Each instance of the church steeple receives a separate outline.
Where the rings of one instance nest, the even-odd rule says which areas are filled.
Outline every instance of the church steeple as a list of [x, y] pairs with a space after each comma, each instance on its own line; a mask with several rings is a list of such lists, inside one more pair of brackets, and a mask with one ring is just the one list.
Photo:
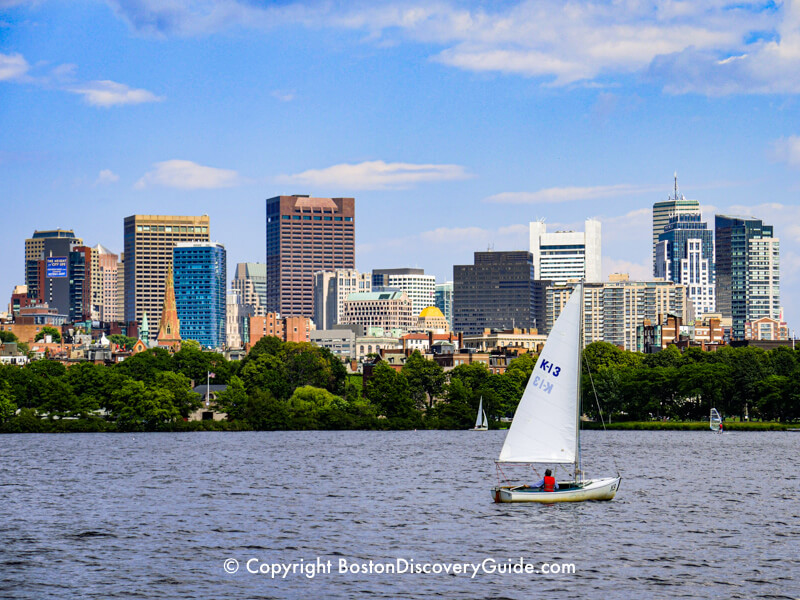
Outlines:
[[172, 266], [170, 265], [168, 269], [161, 320], [157, 339], [159, 347], [166, 347], [177, 351], [180, 347], [181, 342], [179, 321], [178, 319], [174, 288]]

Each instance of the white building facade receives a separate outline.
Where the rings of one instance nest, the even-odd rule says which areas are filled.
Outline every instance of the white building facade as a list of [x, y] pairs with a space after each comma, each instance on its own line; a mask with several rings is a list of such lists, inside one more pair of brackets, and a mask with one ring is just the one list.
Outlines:
[[601, 282], [601, 222], [594, 219], [586, 219], [584, 232], [562, 231], [547, 234], [545, 221], [530, 222], [530, 251], [533, 255], [535, 279], [540, 280], [549, 280], [557, 284], [562, 285], [571, 280], [584, 280], [588, 282]]

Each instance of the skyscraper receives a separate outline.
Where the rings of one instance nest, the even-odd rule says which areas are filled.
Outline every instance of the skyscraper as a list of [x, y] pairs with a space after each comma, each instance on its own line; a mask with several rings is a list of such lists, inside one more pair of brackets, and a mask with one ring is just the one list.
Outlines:
[[392, 269], [377, 269], [372, 271], [372, 291], [394, 290], [405, 291], [412, 303], [412, 312], [415, 319], [424, 308], [434, 305], [435, 301], [435, 293], [436, 285], [434, 275], [425, 275], [424, 269], [414, 268], [396, 268]]
[[40, 271], [38, 261], [43, 260], [44, 244], [46, 239], [66, 239], [71, 241], [75, 245], [83, 245], [83, 239], [77, 238], [72, 230], [67, 230], [57, 229], [55, 230], [34, 231], [33, 236], [25, 240], [25, 284], [27, 285], [28, 297], [34, 299], [38, 299], [40, 295], [39, 275]]
[[350, 294], [372, 292], [372, 283], [369, 273], [360, 273], [354, 269], [338, 269], [333, 271], [319, 271], [313, 274], [314, 306], [314, 314], [313, 319], [317, 329], [325, 330], [329, 329], [334, 325], [340, 323], [344, 313], [344, 303]]
[[36, 261], [38, 273], [36, 280], [38, 288], [37, 297], [38, 301], [45, 302], [61, 314], [68, 316], [68, 321], [73, 323], [86, 320], [91, 318], [91, 248], [79, 245], [75, 238], [63, 237], [51, 237], [44, 239], [41, 252], [42, 260]]
[[659, 240], [659, 237], [669, 222], [670, 217], [681, 214], [700, 214], [700, 206], [698, 200], [688, 200], [681, 194], [679, 194], [677, 183], [677, 173], [674, 174], [674, 195], [669, 197], [668, 200], [654, 203], [653, 208], [653, 236], [652, 251], [653, 273], [656, 274], [656, 246]]
[[659, 237], [659, 241], [656, 247], [656, 277], [684, 284], [689, 298], [693, 303], [696, 316], [715, 312], [715, 277], [713, 235], [699, 213], [673, 215]]
[[453, 292], [453, 328], [455, 332], [472, 333], [481, 333], [486, 329], [508, 329], [514, 327], [530, 328], [536, 326], [536, 286], [534, 280], [534, 267], [532, 253], [524, 251], [503, 252], [474, 252], [474, 265], [454, 265], [453, 270], [454, 275]]
[[584, 232], [562, 231], [547, 234], [545, 222], [541, 221], [530, 222], [530, 251], [532, 255], [536, 280], [550, 280], [557, 284], [564, 284], [568, 281], [583, 279], [588, 282], [601, 282], [601, 223], [593, 219], [586, 219]]
[[315, 198], [300, 195], [272, 197], [266, 200], [266, 303], [268, 312], [278, 312], [285, 316], [301, 316], [313, 318], [314, 305], [313, 290], [313, 274], [319, 270], [355, 269], [355, 245], [354, 198]]
[[263, 263], [237, 263], [234, 279], [232, 281], [232, 288], [239, 293], [239, 304], [252, 306], [253, 315], [259, 316], [263, 316], [267, 314], [266, 303], [266, 265]]
[[448, 322], [451, 331], [453, 327], [453, 282], [451, 281], [440, 284], [437, 284], [435, 290], [435, 305], [443, 314]]
[[140, 323], [145, 310], [151, 320], [150, 327], [152, 331], [159, 331], [168, 269], [172, 266], [173, 247], [177, 242], [194, 241], [209, 241], [209, 219], [207, 215], [197, 216], [132, 215], [124, 219], [125, 294], [125, 310], [124, 319], [128, 322], [135, 321]]
[[173, 249], [174, 291], [177, 314], [180, 325], [181, 338], [196, 340], [205, 348], [223, 348], [226, 343], [227, 300], [226, 295], [226, 252], [224, 246], [215, 242], [177, 242]]
[[732, 319], [732, 338], [738, 340], [745, 338], [745, 322], [752, 322], [763, 317], [780, 319], [779, 239], [774, 236], [773, 226], [763, 224], [762, 220], [751, 217], [716, 215], [715, 222], [716, 257], [716, 301], [717, 311]]
[[98, 259], [98, 278], [100, 282], [99, 297], [100, 295], [99, 310], [99, 320], [108, 322], [121, 320], [122, 316], [118, 311], [120, 303], [118, 296], [118, 281], [119, 265], [118, 256], [102, 245], [99, 244], [92, 249], [96, 252]]

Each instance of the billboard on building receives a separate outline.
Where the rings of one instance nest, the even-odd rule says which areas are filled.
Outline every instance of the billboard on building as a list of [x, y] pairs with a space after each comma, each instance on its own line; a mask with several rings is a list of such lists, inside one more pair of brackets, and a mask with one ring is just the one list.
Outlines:
[[46, 260], [46, 278], [67, 278], [67, 257], [48, 257]]

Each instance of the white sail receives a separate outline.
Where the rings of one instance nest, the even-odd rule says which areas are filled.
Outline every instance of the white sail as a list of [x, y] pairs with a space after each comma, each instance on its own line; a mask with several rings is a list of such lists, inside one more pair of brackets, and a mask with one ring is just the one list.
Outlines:
[[552, 463], [568, 464], [576, 462], [578, 439], [577, 427], [579, 394], [578, 383], [580, 364], [580, 321], [583, 286], [578, 285], [553, 326], [517, 409], [497, 462]]
[[482, 396], [480, 399], [479, 408], [475, 424], [475, 429], [482, 428], [480, 427], [485, 426], [485, 414], [482, 407]]
[[483, 419], [481, 426], [488, 429], [488, 421], [487, 416], [485, 411], [482, 411]]
[[712, 407], [710, 415], [710, 429], [713, 431], [719, 431], [722, 420], [720, 415], [718, 411]]

